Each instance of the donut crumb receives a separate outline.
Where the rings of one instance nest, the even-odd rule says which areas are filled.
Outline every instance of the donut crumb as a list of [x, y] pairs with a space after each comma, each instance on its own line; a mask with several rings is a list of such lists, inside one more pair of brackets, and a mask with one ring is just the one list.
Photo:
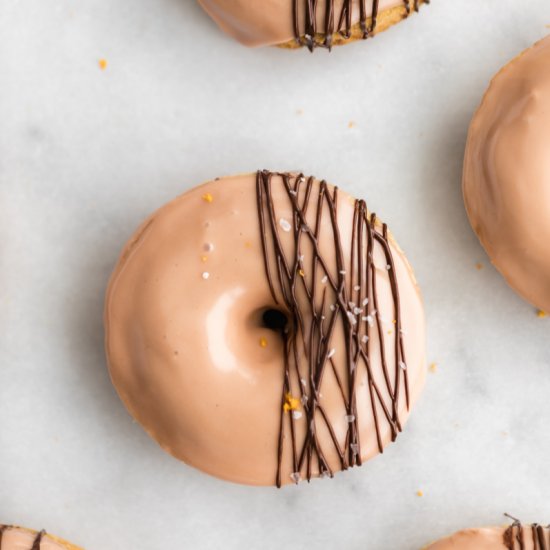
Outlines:
[[265, 337], [261, 337], [259, 343], [260, 343], [260, 347], [265, 348], [268, 346], [268, 342], [266, 338]]
[[205, 193], [202, 197], [203, 200], [208, 203], [212, 203], [214, 199], [212, 194], [210, 193]]
[[291, 393], [289, 392], [285, 394], [285, 401], [283, 407], [284, 412], [294, 411], [299, 409], [299, 405], [300, 403], [299, 399], [293, 397]]

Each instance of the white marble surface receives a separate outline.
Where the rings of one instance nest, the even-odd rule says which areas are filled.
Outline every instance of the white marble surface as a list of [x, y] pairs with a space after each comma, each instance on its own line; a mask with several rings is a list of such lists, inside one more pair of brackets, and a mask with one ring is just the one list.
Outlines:
[[[290, 548], [412, 550], [456, 528], [502, 522], [504, 510], [530, 521], [549, 522], [550, 320], [537, 319], [534, 309], [516, 296], [490, 265], [467, 224], [460, 193], [461, 162], [468, 122], [492, 74], [514, 55], [550, 31], [549, 0], [435, 0], [422, 13], [371, 42], [352, 45], [329, 54], [245, 49], [222, 35], [192, 0], [0, 0], [0, 521], [44, 527], [93, 550]], [[109, 382], [102, 346], [102, 302], [106, 282], [122, 244], [145, 215], [188, 187], [214, 176], [263, 168], [303, 170], [321, 176], [364, 198], [390, 225], [414, 266], [424, 293], [429, 327], [429, 361], [438, 364], [405, 433], [381, 458], [335, 479], [281, 490], [250, 488], [227, 484], [193, 470], [164, 454], [129, 417]], [[110, 63], [103, 73], [97, 66], [102, 56]]]

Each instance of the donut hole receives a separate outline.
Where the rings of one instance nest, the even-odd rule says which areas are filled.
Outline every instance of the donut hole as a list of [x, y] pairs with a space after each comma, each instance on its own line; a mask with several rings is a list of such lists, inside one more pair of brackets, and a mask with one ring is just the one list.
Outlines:
[[278, 309], [274, 308], [268, 308], [264, 309], [261, 315], [261, 321], [262, 327], [266, 328], [275, 332], [282, 333], [286, 330], [289, 325], [289, 319], [286, 313]]

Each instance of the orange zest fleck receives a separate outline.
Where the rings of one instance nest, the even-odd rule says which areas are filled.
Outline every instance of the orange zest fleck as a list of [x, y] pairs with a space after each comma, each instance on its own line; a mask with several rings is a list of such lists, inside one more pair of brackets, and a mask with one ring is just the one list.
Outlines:
[[431, 363], [429, 367], [430, 372], [435, 373], [437, 370], [437, 364], [435, 363]]
[[537, 313], [537, 317], [540, 318], [545, 318], [549, 315], [544, 311], [542, 310], [538, 310]]
[[250, 241], [246, 241], [245, 243], [245, 247], [248, 248], [252, 248], [252, 243]]
[[303, 269], [300, 269], [298, 272], [301, 277], [304, 277], [305, 275], [305, 273]]
[[348, 128], [351, 129], [355, 127], [356, 125], [354, 121], [350, 121], [348, 124]]
[[213, 195], [210, 193], [205, 193], [202, 197], [203, 200], [208, 203], [212, 203], [214, 199]]
[[424, 494], [422, 490], [418, 490], [416, 493], [416, 494], [418, 497], [422, 497]]
[[483, 264], [479, 262], [477, 263], [476, 264], [476, 269], [479, 270], [483, 269]]
[[106, 59], [102, 58], [98, 60], [98, 65], [101, 70], [106, 70], [108, 63]]
[[265, 348], [268, 346], [268, 342], [266, 338], [265, 337], [261, 337], [259, 343], [260, 343], [260, 347]]
[[208, 256], [203, 255], [202, 257], [201, 255], [201, 261], [204, 263], [206, 263], [208, 259]]
[[299, 408], [300, 401], [296, 398], [293, 397], [291, 393], [286, 393], [285, 396], [285, 401], [283, 405], [283, 409], [286, 413], [287, 412], [295, 410], [298, 410]]

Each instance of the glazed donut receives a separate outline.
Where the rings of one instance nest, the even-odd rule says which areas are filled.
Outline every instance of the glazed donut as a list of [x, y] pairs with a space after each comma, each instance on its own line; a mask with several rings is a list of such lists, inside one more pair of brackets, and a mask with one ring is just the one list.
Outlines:
[[495, 527], [475, 529], [470, 529], [458, 532], [429, 546], [424, 550], [540, 550], [550, 550], [550, 532], [548, 528], [535, 524], [523, 526], [518, 520], [508, 527]]
[[77, 547], [63, 540], [48, 534], [43, 530], [39, 532], [16, 526], [6, 525], [0, 524], [0, 550], [82, 550]]
[[425, 332], [422, 301], [410, 266], [385, 226], [358, 201], [322, 181], [296, 174], [264, 172], [220, 179], [196, 187], [160, 209], [142, 225], [123, 250], [107, 289], [105, 310], [106, 350], [112, 381], [129, 411], [164, 449], [186, 463], [225, 480], [256, 485], [281, 485], [318, 476], [329, 476], [370, 459], [398, 436], [423, 386], [425, 375]]
[[464, 165], [463, 187], [466, 209], [472, 226], [495, 266], [515, 290], [527, 300], [542, 310], [550, 311], [550, 161], [550, 36], [526, 51], [501, 70], [492, 81], [472, 121], [468, 136]]
[[328, 2], [311, 2], [311, 0], [273, 0], [269, 2], [260, 2], [256, 0], [199, 0], [200, 4], [222, 30], [246, 46], [278, 45], [287, 48], [296, 48], [305, 46], [312, 50], [316, 47], [324, 47], [329, 49], [334, 45], [341, 45], [357, 40], [367, 38], [383, 31], [402, 20], [429, 0], [328, 0]]

